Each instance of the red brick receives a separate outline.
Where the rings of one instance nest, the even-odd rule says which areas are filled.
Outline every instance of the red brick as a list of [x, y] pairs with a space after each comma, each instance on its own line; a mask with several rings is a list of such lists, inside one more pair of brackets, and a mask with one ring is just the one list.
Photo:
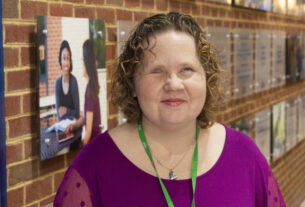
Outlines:
[[135, 21], [138, 21], [139, 22], [148, 17], [148, 13], [146, 12], [136, 12], [135, 11], [134, 16]]
[[217, 17], [218, 15], [218, 9], [216, 8], [211, 8], [211, 16], [213, 17]]
[[95, 8], [91, 7], [90, 8], [88, 7], [77, 6], [76, 8], [75, 6], [75, 17], [81, 17], [93, 19], [95, 18]]
[[192, 4], [192, 9], [191, 7], [192, 11], [192, 15], [200, 15], [200, 10], [201, 12], [200, 6], [195, 4]]
[[202, 15], [206, 16], [210, 16], [210, 7], [206, 6], [202, 6]]
[[39, 139], [35, 138], [30, 139], [26, 140], [25, 139], [24, 143], [25, 159], [27, 159], [31, 157], [38, 156], [39, 154]]
[[106, 45], [106, 61], [110, 60], [115, 59], [116, 55], [116, 50], [114, 45]]
[[197, 22], [201, 28], [205, 28], [206, 24], [206, 19], [204, 18], [197, 18]]
[[223, 26], [226, 27], [230, 27], [230, 22], [228, 21], [224, 21]]
[[97, 18], [100, 19], [104, 19], [106, 23], [109, 23], [114, 24], [115, 22], [115, 10], [114, 10], [110, 8], [109, 9], [107, 8], [98, 8], [97, 11]]
[[22, 105], [23, 107], [23, 111], [24, 113], [31, 112], [38, 112], [38, 94], [36, 93], [29, 93], [31, 94], [27, 94], [23, 95], [23, 101]]
[[24, 19], [36, 19], [37, 16], [47, 16], [48, 4], [44, 2], [30, 1], [21, 1], [21, 17]]
[[13, 190], [9, 190], [7, 193], [7, 206], [10, 207], [16, 207], [23, 206], [24, 195], [23, 192], [24, 188], [22, 187], [20, 188], [18, 188]]
[[38, 203], [34, 203], [34, 204], [27, 206], [28, 207], [38, 207]]
[[53, 203], [55, 196], [54, 194], [53, 196], [51, 196], [42, 200], [41, 202], [40, 200], [40, 206], [47, 206]]
[[107, 80], [111, 80], [114, 72], [116, 69], [116, 64], [112, 63], [106, 65], [107, 71]]
[[27, 117], [22, 117], [14, 119], [8, 121], [9, 125], [9, 137], [12, 138], [20, 136], [27, 134], [34, 133], [38, 133], [39, 128], [38, 121], [38, 117], [34, 116], [25, 116]]
[[153, 9], [154, 7], [154, 1], [150, 0], [141, 0], [142, 2], [142, 6], [140, 6], [144, 9]]
[[223, 18], [224, 17], [226, 16], [227, 11], [224, 9], [220, 8], [219, 11], [219, 16]]
[[169, 10], [172, 12], [180, 12], [180, 2], [176, 1], [169, 1]]
[[37, 54], [36, 47], [25, 47], [21, 48], [21, 63], [23, 66], [30, 65], [37, 65]]
[[215, 26], [215, 21], [213, 20], [208, 19], [207, 22], [207, 26]]
[[21, 112], [20, 107], [20, 96], [7, 96], [9, 97], [5, 97], [5, 113], [6, 117], [19, 114]]
[[36, 181], [26, 186], [26, 203], [30, 203], [36, 200], [41, 199], [51, 194], [52, 192], [52, 177], [50, 176], [46, 178], [45, 179]]
[[15, 165], [11, 167], [8, 168], [9, 173], [8, 174], [8, 185], [11, 186], [12, 186], [21, 182], [22, 182], [34, 179], [35, 178], [38, 176], [38, 165], [37, 160], [32, 160], [34, 161], [29, 161], [21, 164]]
[[107, 100], [110, 100], [112, 92], [111, 93], [112, 87], [111, 82], [108, 82], [107, 85]]
[[114, 106], [110, 101], [109, 103], [109, 114], [114, 114], [112, 115], [117, 114], [118, 114], [118, 106], [116, 105]]
[[78, 154], [79, 150], [75, 151], [72, 151], [67, 154], [67, 167], [69, 167], [72, 163], [77, 154]]
[[130, 8], [139, 7], [140, 5], [140, 0], [125, 0], [125, 8]]
[[2, 17], [5, 18], [18, 18], [18, 0], [2, 0]]
[[222, 21], [220, 20], [216, 20], [216, 24], [214, 24], [218, 27], [221, 27], [222, 25]]
[[104, 0], [86, 0], [86, 3], [89, 4], [98, 4], [99, 6], [104, 4]]
[[191, 12], [191, 4], [188, 2], [182, 2], [181, 5], [181, 12], [185, 14], [190, 14]]
[[131, 21], [132, 19], [132, 13], [133, 12], [124, 10], [118, 9], [117, 10], [117, 20], [126, 20]]
[[67, 2], [78, 3], [82, 3], [85, 1], [83, 0], [62, 0], [63, 2]]
[[6, 43], [19, 42], [32, 43], [36, 42], [36, 38], [35, 27], [34, 25], [22, 25], [6, 24], [5, 26], [4, 24], [5, 36], [5, 41]]
[[166, 11], [168, 8], [168, 1], [160, 0], [156, 0], [156, 4], [157, 10]]
[[56, 192], [59, 187], [64, 177], [65, 173], [66, 172], [59, 172], [58, 174], [57, 172], [54, 176], [54, 179], [55, 189], [54, 189]]
[[7, 75], [7, 89], [8, 91], [21, 89], [32, 88], [36, 87], [37, 84], [36, 83], [37, 78], [35, 75], [35, 71], [33, 70], [24, 70], [22, 71], [16, 71], [8, 72]]
[[60, 169], [64, 167], [64, 156], [59, 156], [46, 160], [41, 161], [39, 166], [39, 170], [40, 174], [38, 175], [42, 176], [44, 175]]
[[123, 0], [107, 0], [107, 4], [121, 6], [123, 6]]
[[4, 47], [3, 50], [3, 56], [4, 66], [7, 67], [14, 67], [18, 66], [18, 62], [19, 50], [18, 48], [14, 48]]
[[13, 143], [15, 144], [10, 144], [6, 145], [6, 160], [7, 164], [8, 164], [18, 161], [22, 160], [22, 143]]
[[117, 39], [116, 32], [116, 28], [109, 28], [108, 26], [107, 31], [107, 33], [108, 41], [113, 42], [115, 42]]
[[108, 128], [109, 130], [117, 126], [118, 124], [118, 119], [116, 118], [111, 118], [113, 119], [108, 119]]
[[72, 5], [62, 4], [50, 4], [50, 15], [53, 16], [66, 16], [71, 17], [73, 14], [73, 7]]

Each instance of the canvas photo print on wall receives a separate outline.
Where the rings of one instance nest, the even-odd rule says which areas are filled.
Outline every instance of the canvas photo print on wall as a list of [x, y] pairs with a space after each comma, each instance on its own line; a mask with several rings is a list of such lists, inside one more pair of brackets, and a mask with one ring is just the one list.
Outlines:
[[52, 17], [38, 16], [37, 21], [38, 49], [39, 83], [40, 144], [40, 158], [43, 160], [78, 149], [87, 144], [98, 134], [107, 129], [107, 101], [105, 55], [105, 24], [103, 20], [80, 18]]

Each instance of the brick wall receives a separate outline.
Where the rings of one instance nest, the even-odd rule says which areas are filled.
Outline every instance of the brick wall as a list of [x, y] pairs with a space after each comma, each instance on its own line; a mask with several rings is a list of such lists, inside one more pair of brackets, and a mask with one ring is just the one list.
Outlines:
[[[8, 206], [44, 206], [52, 202], [58, 186], [66, 169], [77, 153], [74, 152], [45, 161], [39, 161], [39, 145], [38, 141], [39, 131], [38, 94], [38, 75], [36, 45], [36, 15], [82, 17], [105, 19], [107, 29], [106, 50], [106, 65], [109, 78], [113, 71], [116, 58], [116, 20], [130, 20], [139, 21], [148, 16], [159, 12], [178, 11], [193, 15], [202, 27], [211, 26], [225, 26], [230, 28], [232, 33], [236, 27], [257, 29], [282, 30], [291, 33], [305, 30], [305, 21], [295, 17], [249, 10], [218, 4], [209, 3], [202, 0], [117, 0], [63, 0], [59, 1], [37, 0], [2, 0], [3, 4], [4, 67], [5, 79], [5, 105], [7, 137], [6, 141], [7, 149], [7, 174]], [[272, 165], [276, 177], [289, 207], [297, 207], [301, 200], [305, 198], [305, 176], [301, 172], [305, 171], [305, 140], [291, 150], [287, 154]], [[270, 106], [280, 101], [294, 97], [305, 91], [305, 81], [280, 87], [256, 94], [249, 97], [231, 101], [223, 107], [224, 111], [219, 116], [220, 121], [227, 123]], [[110, 129], [117, 125], [117, 107], [108, 104], [108, 125]], [[107, 88], [110, 91], [110, 83], [108, 79]], [[230, 57], [233, 61], [233, 53]]]

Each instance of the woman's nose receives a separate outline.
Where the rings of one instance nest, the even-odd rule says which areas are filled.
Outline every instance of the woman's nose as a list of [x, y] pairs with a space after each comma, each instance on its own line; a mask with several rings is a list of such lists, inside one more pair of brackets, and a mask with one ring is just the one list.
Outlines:
[[164, 86], [165, 90], [171, 91], [180, 90], [184, 89], [183, 80], [177, 76], [177, 74], [172, 73], [167, 76], [167, 79]]

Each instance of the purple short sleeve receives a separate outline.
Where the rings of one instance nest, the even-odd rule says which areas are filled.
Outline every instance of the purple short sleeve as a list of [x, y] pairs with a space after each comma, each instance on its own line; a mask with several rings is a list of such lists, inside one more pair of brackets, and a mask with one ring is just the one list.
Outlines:
[[85, 181], [74, 168], [70, 168], [66, 173], [64, 178], [57, 192], [54, 202], [54, 207], [92, 207], [92, 204], [90, 195], [90, 191], [86, 182]]

